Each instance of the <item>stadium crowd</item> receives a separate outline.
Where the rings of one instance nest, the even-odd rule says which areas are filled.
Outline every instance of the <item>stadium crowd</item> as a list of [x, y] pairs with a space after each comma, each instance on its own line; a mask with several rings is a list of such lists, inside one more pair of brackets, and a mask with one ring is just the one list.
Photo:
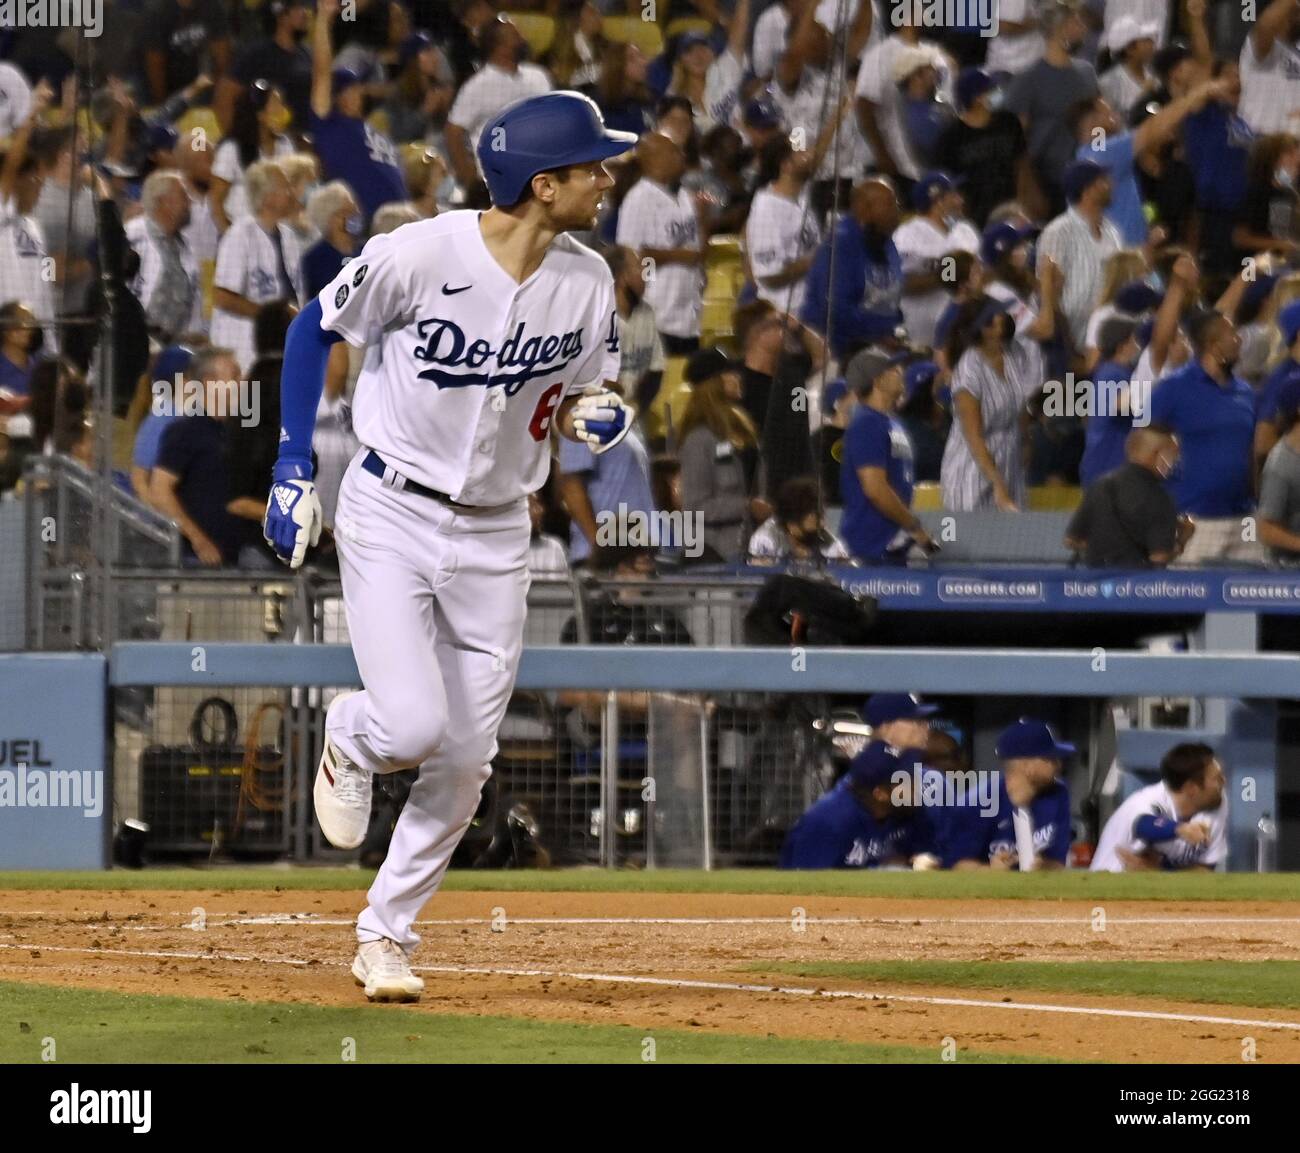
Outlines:
[[[277, 443], [279, 366], [289, 319], [377, 234], [489, 201], [473, 155], [482, 126], [509, 102], [560, 87], [587, 93], [612, 127], [638, 133], [639, 147], [609, 165], [616, 182], [592, 236], [615, 278], [622, 360], [618, 386], [638, 407], [638, 432], [601, 457], [567, 443], [534, 509], [534, 572], [625, 564], [628, 525], [675, 512], [657, 546], [708, 562], [816, 558], [899, 565], [939, 549], [917, 514], [923, 507], [1018, 514], [1047, 489], [1082, 489], [1066, 540], [1089, 566], [1297, 562], [1300, 540], [1300, 0], [1262, 0], [1251, 20], [1234, 0], [1000, 0], [995, 36], [973, 17], [986, 6], [830, 0], [552, 0], [337, 0], [107, 0], [101, 38], [57, 28], [0, 29], [0, 489], [14, 489], [26, 454], [60, 452], [94, 464], [97, 444], [112, 442], [123, 484], [180, 525], [190, 564], [270, 567], [259, 529]], [[361, 353], [334, 347], [313, 448], [327, 523], [342, 470], [357, 447], [348, 411]], [[96, 436], [91, 419], [112, 396], [113, 436]], [[109, 314], [113, 357], [95, 356]]]

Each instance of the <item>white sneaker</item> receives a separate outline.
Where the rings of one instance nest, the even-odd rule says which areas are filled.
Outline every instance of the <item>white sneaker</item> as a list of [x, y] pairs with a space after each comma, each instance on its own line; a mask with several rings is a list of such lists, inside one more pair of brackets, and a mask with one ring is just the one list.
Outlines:
[[418, 1000], [424, 988], [424, 981], [413, 973], [404, 951], [391, 939], [384, 938], [373, 942], [365, 942], [360, 945], [352, 966], [352, 972], [357, 984], [363, 986], [367, 998], [372, 1001], [391, 1002], [412, 1002]]
[[349, 760], [327, 737], [315, 779], [313, 792], [316, 817], [327, 840], [336, 848], [349, 850], [359, 847], [364, 841], [369, 825], [372, 801], [372, 774]]

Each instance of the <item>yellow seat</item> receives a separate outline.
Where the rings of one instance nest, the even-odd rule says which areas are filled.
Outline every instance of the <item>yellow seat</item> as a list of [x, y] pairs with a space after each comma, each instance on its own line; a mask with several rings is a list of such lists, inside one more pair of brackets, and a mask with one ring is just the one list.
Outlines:
[[1076, 486], [1062, 485], [1044, 485], [1032, 487], [1028, 490], [1028, 508], [1033, 511], [1056, 512], [1073, 511], [1082, 501], [1082, 489]]
[[181, 140], [188, 139], [193, 143], [196, 132], [201, 132], [206, 139], [207, 146], [212, 149], [222, 138], [222, 132], [216, 116], [211, 108], [191, 108], [175, 122], [175, 128]]
[[602, 30], [605, 37], [611, 41], [636, 44], [648, 58], [657, 57], [664, 51], [664, 37], [660, 28], [656, 23], [645, 21], [635, 16], [607, 16], [602, 19]]
[[688, 32], [697, 32], [707, 36], [711, 35], [714, 30], [714, 24], [707, 19], [700, 17], [678, 17], [668, 23], [665, 30], [666, 39], [671, 40], [675, 37]]
[[548, 51], [554, 41], [556, 29], [554, 19], [548, 15], [508, 11], [503, 13], [518, 29], [530, 48], [534, 59], [538, 59]]
[[914, 486], [911, 508], [915, 511], [937, 511], [943, 508], [941, 488], [937, 482], [921, 482]]
[[706, 264], [711, 267], [717, 265], [739, 264], [743, 262], [741, 237], [733, 234], [720, 234], [712, 236], [709, 240], [706, 252]]
[[691, 385], [684, 380], [687, 357], [670, 357], [666, 360], [659, 389], [644, 416], [645, 431], [648, 439], [653, 441], [667, 436], [670, 429], [678, 430], [692, 391]]

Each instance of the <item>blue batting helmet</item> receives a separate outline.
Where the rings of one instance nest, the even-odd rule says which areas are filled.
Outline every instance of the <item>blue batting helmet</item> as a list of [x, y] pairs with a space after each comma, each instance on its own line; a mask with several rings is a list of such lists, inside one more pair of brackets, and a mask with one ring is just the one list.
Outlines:
[[635, 134], [607, 129], [596, 102], [578, 92], [561, 90], [527, 98], [509, 105], [483, 126], [477, 147], [478, 162], [494, 205], [505, 208], [519, 202], [533, 176], [545, 171], [609, 158], [629, 150], [638, 142]]

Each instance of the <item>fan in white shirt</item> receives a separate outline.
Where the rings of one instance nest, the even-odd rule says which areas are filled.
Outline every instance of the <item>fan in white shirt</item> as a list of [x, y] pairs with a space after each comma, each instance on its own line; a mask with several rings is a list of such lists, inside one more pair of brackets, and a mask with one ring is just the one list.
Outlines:
[[821, 236], [807, 193], [810, 158], [807, 153], [795, 153], [787, 137], [777, 137], [767, 143], [760, 155], [759, 188], [752, 201], [745, 231], [745, 246], [759, 298], [770, 302], [782, 312], [799, 315], [805, 293], [805, 279]]
[[297, 235], [285, 222], [298, 208], [292, 186], [280, 166], [275, 161], [259, 161], [247, 169], [245, 179], [252, 213], [233, 223], [220, 242], [215, 273], [211, 338], [215, 346], [231, 349], [245, 372], [255, 359], [254, 321], [262, 304], [288, 298], [297, 304], [301, 299], [301, 251]]
[[553, 85], [545, 70], [535, 65], [522, 62], [527, 45], [517, 27], [506, 17], [500, 15], [484, 27], [479, 37], [484, 60], [484, 66], [461, 86], [448, 114], [445, 137], [454, 177], [464, 190], [476, 188], [480, 181], [474, 155], [483, 126], [510, 103], [550, 91]]
[[1045, 43], [1039, 27], [1034, 0], [998, 0], [998, 34], [989, 40], [985, 69], [991, 73], [1007, 72], [1013, 75], [1025, 71], [1037, 62], [1044, 54]]
[[265, 80], [258, 80], [240, 95], [236, 103], [231, 131], [217, 146], [212, 165], [209, 198], [213, 218], [220, 232], [224, 232], [231, 223], [249, 212], [244, 176], [245, 168], [259, 159], [278, 159], [294, 152], [293, 143], [283, 133], [292, 121], [292, 115], [279, 88]]
[[934, 69], [937, 91], [947, 103], [952, 103], [953, 66], [937, 44], [922, 40], [918, 29], [906, 25], [865, 52], [858, 74], [855, 92], [859, 127], [875, 158], [877, 167], [886, 173], [916, 180], [920, 172], [909, 142], [904, 117], [904, 98], [899, 87], [921, 69]]
[[1238, 112], [1256, 134], [1300, 132], [1300, 50], [1296, 47], [1300, 39], [1300, 4], [1295, 0], [1273, 0], [1254, 25], [1241, 51], [1240, 66], [1242, 92]]
[[[634, 249], [643, 261], [652, 260], [653, 275], [648, 275], [645, 298], [654, 311], [660, 334], [688, 342], [699, 337], [704, 279], [702, 270], [704, 261], [697, 209], [692, 195], [679, 184], [686, 167], [682, 148], [662, 133], [649, 133], [642, 137], [636, 153], [644, 175], [630, 190], [619, 208], [616, 243]], [[676, 353], [669, 341], [668, 353]]]
[[914, 187], [912, 200], [917, 213], [894, 231], [893, 241], [901, 259], [904, 279], [901, 307], [910, 343], [919, 347], [933, 347], [936, 326], [956, 287], [955, 262], [943, 259], [958, 251], [979, 253], [981, 237], [969, 222], [961, 218], [965, 203], [955, 182], [948, 174], [936, 171], [924, 174]]
[[54, 261], [47, 251], [42, 230], [32, 214], [40, 197], [44, 180], [42, 162], [28, 147], [32, 133], [51, 100], [51, 89], [42, 81], [33, 92], [28, 114], [13, 135], [0, 168], [0, 302], [21, 301], [31, 308], [43, 327], [46, 351], [58, 349], [54, 296], [52, 290], [54, 275]]
[[9, 138], [27, 118], [30, 112], [32, 97], [32, 91], [25, 76], [16, 66], [6, 61], [0, 61], [0, 140]]
[[[790, 35], [788, 46], [778, 59], [769, 92], [787, 124], [796, 149], [811, 151], [815, 159], [809, 169], [814, 180], [823, 181], [839, 178], [855, 180], [864, 174], [872, 154], [847, 103], [833, 85], [834, 66], [832, 37], [825, 27], [813, 19], [812, 9], [806, 10]], [[848, 28], [850, 47], [866, 41], [872, 8], [865, 6], [858, 14], [863, 18]]]
[[1112, 815], [1103, 829], [1090, 870], [1114, 872], [1155, 869], [1189, 869], [1210, 870], [1226, 861], [1228, 804], [1223, 768], [1208, 744], [1184, 743], [1172, 747], [1161, 760], [1161, 781], [1132, 793]]
[[708, 36], [698, 32], [687, 32], [678, 38], [671, 78], [665, 94], [669, 96], [682, 96], [690, 100], [697, 134], [702, 137], [719, 123], [739, 128], [741, 86], [748, 63], [746, 52], [749, 35], [750, 0], [738, 0], [729, 27], [727, 46], [721, 54], [715, 54]]
[[1130, 16], [1124, 16], [1115, 21], [1107, 33], [1107, 44], [1115, 63], [1098, 79], [1098, 86], [1103, 96], [1125, 124], [1134, 107], [1146, 94], [1157, 86], [1157, 80], [1150, 70], [1156, 49], [1158, 26], [1155, 22], [1142, 24]]

